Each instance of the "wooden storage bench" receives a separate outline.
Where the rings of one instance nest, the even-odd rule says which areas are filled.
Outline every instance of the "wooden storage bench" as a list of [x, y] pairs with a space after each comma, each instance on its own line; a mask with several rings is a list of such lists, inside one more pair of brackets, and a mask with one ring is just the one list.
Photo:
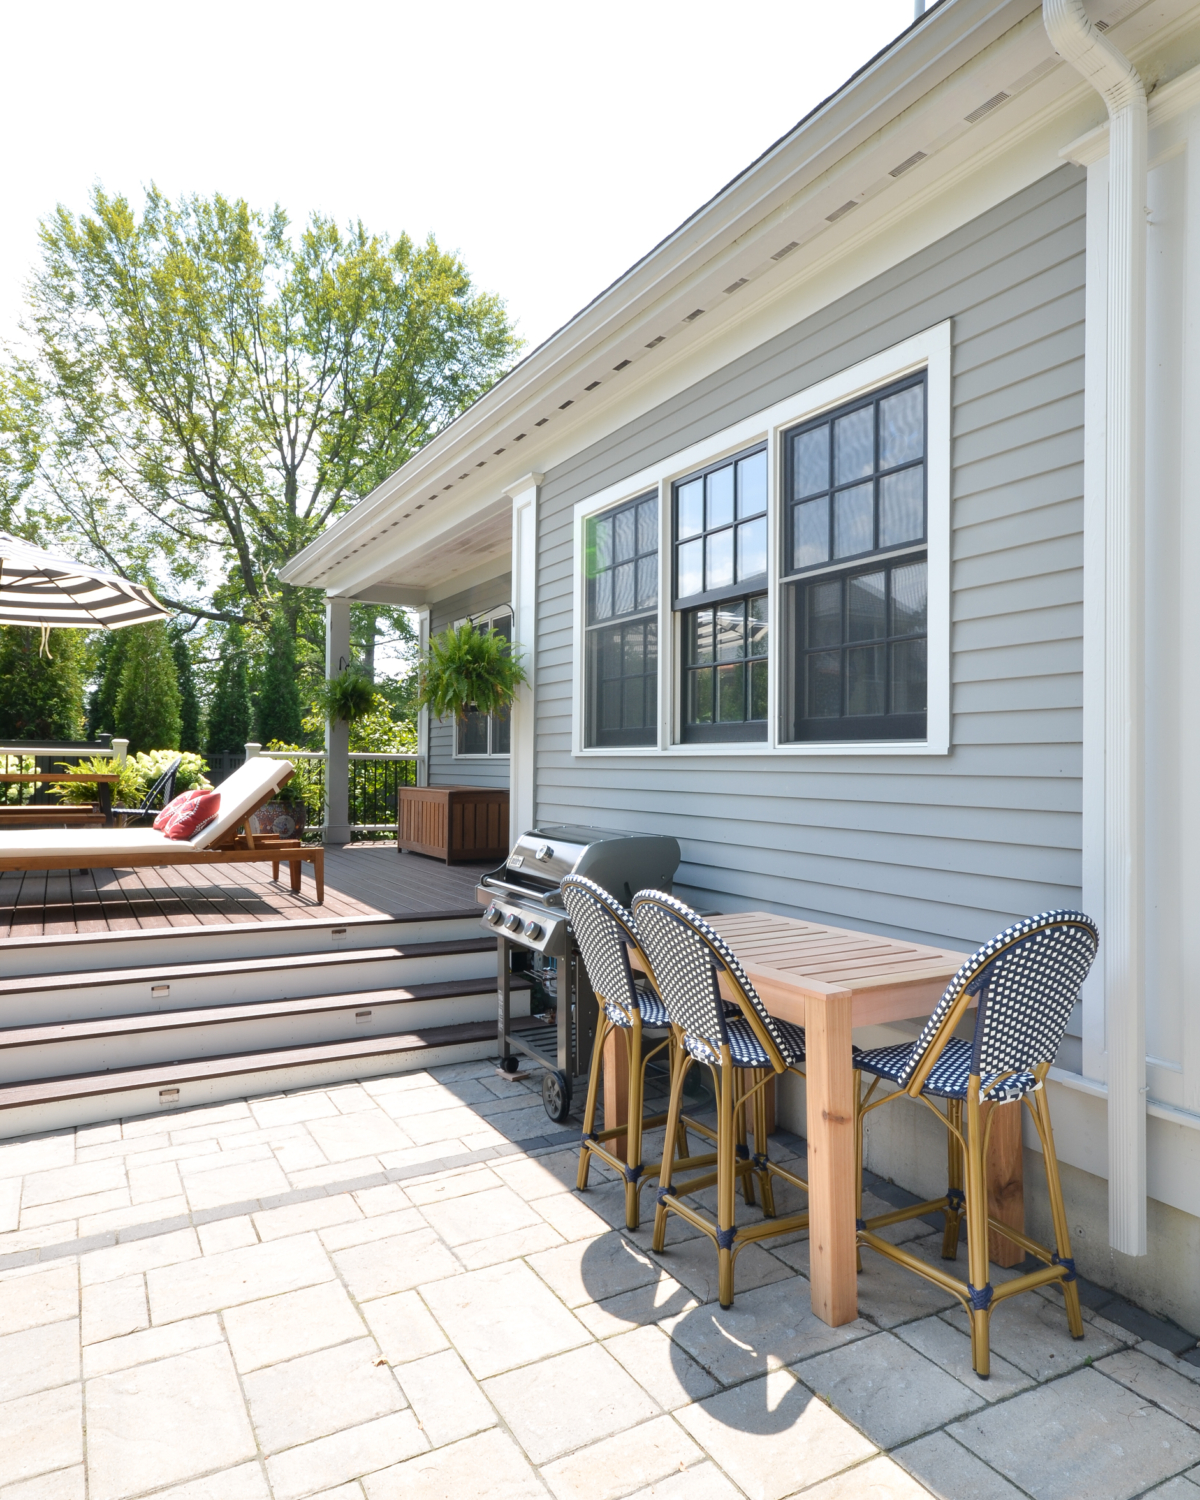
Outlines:
[[399, 787], [397, 805], [398, 849], [434, 856], [449, 863], [505, 859], [509, 851], [509, 790], [466, 786]]

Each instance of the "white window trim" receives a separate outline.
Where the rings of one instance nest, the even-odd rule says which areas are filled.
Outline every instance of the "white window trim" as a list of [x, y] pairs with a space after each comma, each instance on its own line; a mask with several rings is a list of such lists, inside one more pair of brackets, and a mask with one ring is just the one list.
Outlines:
[[[452, 628], [457, 629], [470, 620], [477, 628], [484, 624], [490, 627], [496, 619], [507, 616], [513, 619], [515, 624], [515, 611], [511, 603], [503, 603], [492, 608], [455, 620]], [[512, 752], [494, 753], [489, 749], [486, 753], [463, 753], [458, 750], [458, 725], [456, 720], [452, 725], [452, 759], [466, 761], [509, 762]], [[489, 725], [489, 747], [491, 742], [491, 730]]]
[[[946, 755], [950, 751], [951, 471], [951, 323], [947, 320], [822, 381], [667, 458], [575, 504], [573, 516], [573, 671], [572, 756], [613, 760], [642, 757], [880, 756], [884, 757]], [[923, 741], [873, 741], [781, 743], [778, 738], [779, 644], [780, 453], [784, 432], [796, 424], [920, 369], [927, 373], [927, 505], [929, 582], [927, 735]], [[772, 632], [767, 741], [683, 744], [675, 737], [680, 670], [674, 617], [670, 606], [671, 486], [679, 478], [765, 440], [767, 445], [768, 489], [768, 597]], [[585, 744], [585, 582], [582, 565], [585, 522], [589, 517], [653, 490], [659, 497], [659, 605], [658, 743], [641, 747], [590, 747]]]

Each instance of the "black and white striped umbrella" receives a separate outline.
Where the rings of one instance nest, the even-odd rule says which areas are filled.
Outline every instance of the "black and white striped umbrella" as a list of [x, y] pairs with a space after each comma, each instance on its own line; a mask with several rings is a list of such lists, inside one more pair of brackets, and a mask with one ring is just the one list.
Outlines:
[[115, 629], [170, 617], [168, 612], [147, 588], [73, 559], [59, 557], [0, 530], [0, 624], [42, 627], [43, 647], [50, 628]]

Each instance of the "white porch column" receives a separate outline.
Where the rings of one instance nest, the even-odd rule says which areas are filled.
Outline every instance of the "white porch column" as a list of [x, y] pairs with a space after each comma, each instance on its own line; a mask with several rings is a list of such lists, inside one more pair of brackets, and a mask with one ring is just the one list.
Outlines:
[[1099, 92], [1109, 113], [1105, 302], [1103, 596], [1103, 970], [1108, 1132], [1109, 1236], [1112, 1247], [1128, 1255], [1146, 1254], [1145, 841], [1144, 549], [1147, 104], [1144, 87], [1134, 66], [1088, 19], [1081, 0], [1044, 0], [1043, 18], [1055, 50]]
[[[416, 769], [416, 785], [429, 785], [429, 709], [423, 706], [418, 712], [418, 761]], [[418, 610], [418, 624], [419, 656], [423, 661], [428, 651], [430, 634], [431, 610], [427, 607]]]
[[520, 659], [530, 682], [518, 691], [512, 708], [510, 752], [510, 844], [519, 834], [536, 823], [536, 666], [537, 500], [544, 475], [530, 472], [506, 491], [512, 500], [512, 596], [514, 641], [520, 649]]
[[[325, 844], [343, 844], [349, 841], [351, 834], [349, 820], [349, 725], [344, 721], [326, 724], [326, 737], [324, 839]], [[334, 678], [351, 663], [350, 634], [350, 603], [349, 599], [326, 597], [326, 678]]]

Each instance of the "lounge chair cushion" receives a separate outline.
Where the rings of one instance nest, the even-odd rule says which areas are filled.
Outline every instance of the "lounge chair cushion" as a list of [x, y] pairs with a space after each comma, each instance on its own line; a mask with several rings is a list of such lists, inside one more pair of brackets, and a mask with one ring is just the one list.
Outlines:
[[195, 799], [189, 799], [172, 817], [163, 830], [167, 837], [174, 840], [188, 840], [216, 821], [221, 805], [221, 793], [215, 790], [201, 791]]
[[165, 832], [168, 825], [178, 813], [182, 811], [185, 805], [196, 800], [201, 793], [201, 789], [197, 788], [180, 794], [167, 803], [153, 820], [153, 828], [161, 832]]

